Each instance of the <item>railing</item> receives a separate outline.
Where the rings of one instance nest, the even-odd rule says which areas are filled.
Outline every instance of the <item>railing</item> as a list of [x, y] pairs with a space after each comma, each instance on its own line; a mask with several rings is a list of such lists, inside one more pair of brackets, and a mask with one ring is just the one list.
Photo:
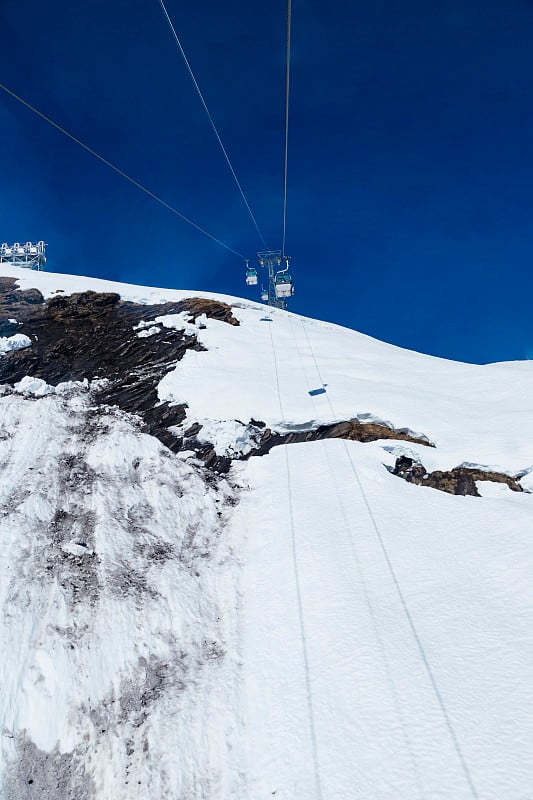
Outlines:
[[23, 243], [15, 242], [12, 244], [5, 242], [0, 245], [0, 263], [9, 263], [15, 266], [20, 266], [38, 270], [42, 269], [46, 261], [46, 244], [43, 240], [36, 243], [30, 242]]

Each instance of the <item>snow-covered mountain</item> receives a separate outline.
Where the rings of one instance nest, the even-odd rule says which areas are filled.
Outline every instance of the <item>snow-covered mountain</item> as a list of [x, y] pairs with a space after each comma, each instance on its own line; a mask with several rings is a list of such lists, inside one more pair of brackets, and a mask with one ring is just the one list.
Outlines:
[[533, 363], [525, 362], [478, 366], [455, 363], [403, 350], [349, 330], [231, 297], [130, 286], [78, 277], [4, 268], [0, 275], [0, 722], [1, 735], [0, 796], [3, 800], [360, 800], [533, 800], [533, 680], [532, 585], [533, 575]]

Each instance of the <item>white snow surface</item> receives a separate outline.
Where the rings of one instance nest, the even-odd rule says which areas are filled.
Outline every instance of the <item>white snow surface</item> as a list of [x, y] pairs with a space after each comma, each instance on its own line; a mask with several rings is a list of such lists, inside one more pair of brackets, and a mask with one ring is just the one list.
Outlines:
[[[72, 384], [52, 393], [30, 379], [15, 392], [0, 393], [0, 612], [0, 720], [4, 798], [20, 800], [34, 796], [88, 800], [357, 800], [533, 800], [533, 537], [533, 363], [526, 362], [480, 366], [451, 362], [400, 349], [356, 332], [235, 298], [131, 286], [86, 278], [8, 269], [22, 288], [38, 287], [47, 298], [57, 291], [117, 291], [126, 300], [155, 304], [199, 295], [232, 303], [239, 327], [208, 319], [192, 327], [206, 351], [190, 351], [159, 384], [159, 400], [188, 404], [186, 425], [201, 423], [200, 437], [213, 443], [220, 454], [248, 453], [254, 445], [246, 430], [251, 418], [277, 431], [305, 430], [340, 420], [382, 421], [427, 437], [436, 447], [387, 440], [366, 444], [331, 439], [273, 448], [269, 455], [235, 463], [228, 477], [214, 485], [194, 459], [175, 456], [118, 410], [94, 413], [88, 384]], [[523, 494], [486, 480], [477, 484], [482, 497], [458, 497], [400, 480], [386, 469], [402, 454], [418, 459], [430, 470], [472, 465], [522, 476]], [[191, 324], [185, 319], [167, 321], [168, 327]]]
[[9, 337], [0, 337], [0, 357], [7, 352], [18, 350], [31, 346], [31, 339], [23, 334], [16, 334]]

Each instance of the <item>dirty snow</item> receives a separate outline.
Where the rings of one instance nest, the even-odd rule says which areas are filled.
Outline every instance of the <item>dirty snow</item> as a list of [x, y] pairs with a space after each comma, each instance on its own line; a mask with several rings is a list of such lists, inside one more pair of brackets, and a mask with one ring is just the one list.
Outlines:
[[48, 395], [35, 399], [13, 394], [3, 398], [0, 419], [0, 507], [2, 536], [0, 597], [2, 658], [0, 664], [1, 775], [3, 800], [18, 800], [37, 795], [55, 800], [150, 798], [232, 796], [240, 778], [228, 768], [236, 725], [234, 714], [237, 679], [234, 651], [237, 562], [230, 558], [231, 538], [220, 536], [234, 494], [227, 483], [211, 490], [193, 468], [172, 456], [154, 438], [141, 434], [122, 414], [102, 413], [94, 417], [88, 391], [76, 386], [74, 394]]

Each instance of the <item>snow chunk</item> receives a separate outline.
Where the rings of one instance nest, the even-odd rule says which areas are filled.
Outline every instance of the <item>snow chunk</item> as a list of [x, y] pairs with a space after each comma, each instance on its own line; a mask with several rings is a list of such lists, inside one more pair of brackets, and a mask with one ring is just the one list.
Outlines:
[[183, 330], [186, 335], [196, 335], [198, 331], [196, 324], [191, 322], [191, 314], [188, 312], [182, 312], [180, 313], [172, 314], [161, 316], [155, 318], [155, 323], [159, 324], [168, 329]]
[[525, 492], [533, 493], [533, 466], [524, 471], [523, 475], [519, 481], [523, 488]]
[[[56, 387], [52, 387], [57, 395], [66, 395], [70, 394], [74, 391], [87, 390], [89, 389], [89, 382], [86, 378], [81, 381], [68, 381], [59, 383]], [[95, 380], [91, 385], [91, 387], [94, 383], [98, 383]]]
[[204, 330], [207, 326], [207, 316], [204, 314], [199, 315], [194, 322], [191, 321], [192, 317], [191, 312], [185, 311], [179, 313], [163, 315], [157, 317], [151, 321], [142, 321], [132, 328], [136, 331], [139, 338], [144, 338], [160, 332], [162, 328], [177, 330], [183, 331], [186, 335], [197, 335], [199, 330]]
[[89, 383], [87, 379], [80, 381], [68, 381], [60, 383], [55, 387], [38, 378], [29, 376], [26, 376], [13, 386], [15, 392], [27, 396], [42, 397], [55, 394], [58, 395], [68, 395], [75, 391], [83, 390], [85, 391], [89, 389]]
[[55, 387], [49, 385], [43, 380], [39, 378], [33, 378], [29, 376], [25, 376], [22, 380], [15, 384], [14, 387], [15, 391], [21, 394], [34, 396], [37, 397], [42, 397], [55, 393]]
[[142, 321], [133, 328], [137, 333], [137, 338], [145, 338], [160, 332], [163, 328], [183, 331], [187, 335], [195, 335], [201, 330], [207, 328], [207, 318], [205, 314], [199, 315], [195, 322], [191, 322], [192, 315], [188, 311], [178, 313], [165, 315], [156, 317], [153, 321]]
[[62, 545], [62, 550], [73, 555], [78, 556], [85, 556], [94, 554], [94, 550], [86, 546], [79, 544], [75, 542], [68, 542]]
[[[9, 337], [0, 337], [0, 357], [7, 352], [19, 350], [31, 346], [31, 340], [29, 337], [22, 334], [16, 334]], [[10, 320], [10, 322], [14, 322], [14, 320]]]
[[158, 333], [161, 331], [161, 328], [157, 326], [150, 326], [150, 327], [140, 331], [136, 334], [138, 338], [146, 338]]
[[197, 437], [200, 442], [207, 442], [213, 445], [217, 455], [222, 456], [233, 457], [237, 455], [245, 455], [251, 451], [257, 444], [257, 434], [254, 438], [253, 432], [258, 433], [238, 420], [224, 420], [218, 421], [205, 419], [197, 421], [203, 426]]

